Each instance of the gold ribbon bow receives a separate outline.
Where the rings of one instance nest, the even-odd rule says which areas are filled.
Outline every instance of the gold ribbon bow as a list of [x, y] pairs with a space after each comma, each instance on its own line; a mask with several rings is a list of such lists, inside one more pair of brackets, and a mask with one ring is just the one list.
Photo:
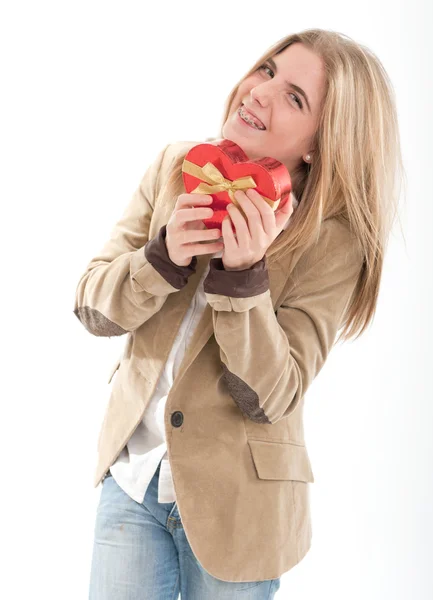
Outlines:
[[[224, 177], [223, 175], [213, 163], [209, 162], [202, 167], [200, 167], [194, 163], [185, 159], [182, 167], [182, 171], [199, 179], [203, 180], [191, 193], [197, 193], [208, 194], [217, 193], [223, 191], [227, 191], [232, 202], [244, 214], [239, 204], [233, 194], [238, 190], [244, 190], [258, 187], [252, 176], [247, 176], [231, 180]], [[261, 196], [273, 209], [275, 202], [266, 197]]]

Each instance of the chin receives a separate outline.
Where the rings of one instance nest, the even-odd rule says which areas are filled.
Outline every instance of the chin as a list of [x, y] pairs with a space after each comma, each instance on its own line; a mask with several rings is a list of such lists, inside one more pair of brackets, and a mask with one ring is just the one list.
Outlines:
[[249, 146], [249, 140], [244, 137], [239, 135], [234, 128], [230, 127], [230, 126], [227, 122], [222, 129], [222, 137], [231, 141], [239, 145], [245, 153], [250, 160], [251, 158], [251, 152]]

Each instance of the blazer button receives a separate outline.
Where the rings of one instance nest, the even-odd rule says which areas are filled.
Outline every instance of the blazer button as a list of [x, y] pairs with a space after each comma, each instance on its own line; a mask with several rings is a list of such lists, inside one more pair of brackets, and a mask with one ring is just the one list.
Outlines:
[[171, 424], [176, 427], [180, 427], [182, 425], [183, 421], [183, 413], [180, 411], [175, 411], [171, 416]]

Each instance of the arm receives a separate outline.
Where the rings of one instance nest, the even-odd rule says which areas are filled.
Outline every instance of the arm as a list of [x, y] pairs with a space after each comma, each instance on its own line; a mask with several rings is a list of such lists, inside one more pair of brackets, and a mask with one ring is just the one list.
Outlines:
[[266, 260], [266, 256], [252, 267], [243, 271], [224, 271], [221, 259], [212, 259], [209, 273], [204, 283], [206, 296], [213, 309], [214, 335], [219, 346], [223, 370], [223, 379], [234, 401], [245, 416], [258, 423], [273, 424], [291, 414], [322, 367], [334, 343], [346, 305], [353, 293], [362, 264], [361, 249], [354, 240], [340, 234], [345, 226], [337, 223], [336, 232], [327, 222], [318, 244], [304, 253], [291, 274], [291, 284], [279, 309], [275, 314], [270, 294]]
[[77, 285], [75, 300], [74, 313], [89, 332], [97, 336], [118, 336], [135, 330], [161, 309], [169, 294], [178, 291], [187, 284], [188, 278], [195, 270], [197, 260], [194, 256], [189, 266], [183, 267], [178, 266], [169, 259], [165, 243], [166, 225], [162, 226], [156, 236], [149, 241], [149, 229], [156, 199], [160, 190], [159, 181], [161, 172], [165, 172], [164, 158], [169, 144], [158, 155], [155, 161], [149, 166], [125, 211], [112, 230], [110, 238], [96, 257], [91, 260]]

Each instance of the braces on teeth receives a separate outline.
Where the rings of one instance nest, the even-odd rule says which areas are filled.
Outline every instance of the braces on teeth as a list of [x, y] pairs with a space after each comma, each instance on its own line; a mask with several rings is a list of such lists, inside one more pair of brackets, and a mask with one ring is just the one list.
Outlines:
[[260, 127], [253, 121], [252, 121], [244, 111], [243, 108], [243, 106], [241, 106], [239, 110], [239, 113], [242, 119], [246, 121], [252, 125], [256, 128], [260, 130], [264, 130], [264, 127]]

